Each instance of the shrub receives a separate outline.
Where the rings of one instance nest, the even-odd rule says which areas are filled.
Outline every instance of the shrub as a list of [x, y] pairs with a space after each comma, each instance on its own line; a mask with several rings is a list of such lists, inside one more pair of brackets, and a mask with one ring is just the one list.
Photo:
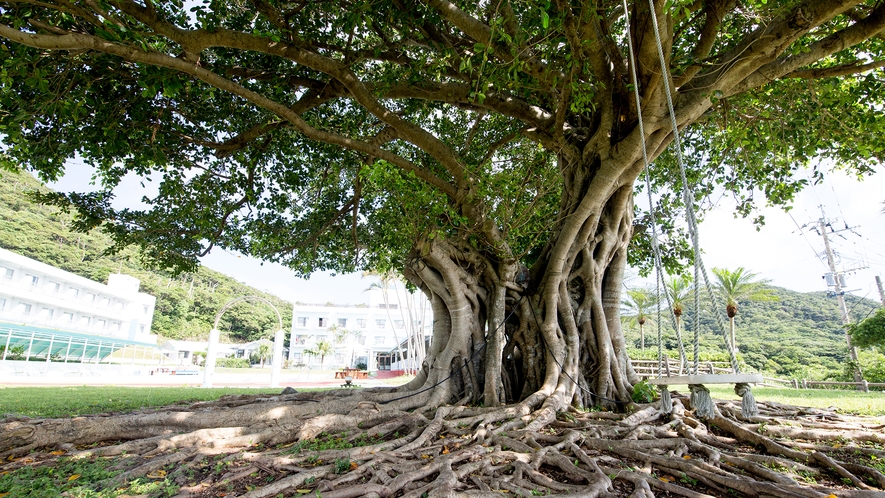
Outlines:
[[218, 358], [216, 362], [216, 366], [220, 367], [229, 368], [249, 368], [251, 367], [249, 359], [243, 358]]

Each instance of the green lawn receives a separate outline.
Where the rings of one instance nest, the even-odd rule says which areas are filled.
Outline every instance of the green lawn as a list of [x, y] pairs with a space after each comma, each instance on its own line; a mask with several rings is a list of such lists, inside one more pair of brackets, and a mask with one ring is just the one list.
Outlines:
[[[75, 387], [20, 387], [0, 388], [0, 416], [9, 415], [36, 417], [65, 417], [108, 412], [124, 412], [145, 408], [200, 401], [213, 400], [228, 394], [278, 394], [281, 388], [217, 388], [207, 389], [195, 387], [126, 387], [104, 386], [79, 386]], [[885, 392], [864, 393], [844, 390], [799, 390], [775, 387], [757, 387], [752, 390], [758, 401], [770, 401], [784, 404], [822, 408], [837, 407], [843, 412], [879, 416], [885, 416]], [[714, 385], [709, 387], [713, 398], [739, 400], [730, 386]], [[670, 388], [688, 394], [687, 386], [671, 386]], [[300, 391], [321, 389], [298, 389]]]
[[11, 415], [34, 417], [66, 417], [97, 413], [114, 412], [124, 412], [179, 403], [213, 400], [227, 394], [255, 394], [260, 393], [279, 394], [283, 388], [213, 388], [209, 389], [196, 387], [128, 387], [106, 386], [78, 386], [74, 387], [18, 387], [0, 388], [0, 416]]
[[[837, 407], [841, 412], [877, 416], [885, 416], [885, 392], [873, 392], [865, 393], [857, 391], [826, 389], [795, 389], [783, 387], [753, 387], [753, 393], [757, 401], [768, 401], [797, 406], [820, 408]], [[739, 400], [740, 398], [734, 394], [732, 385], [707, 385], [712, 397], [716, 399], [724, 399]], [[682, 393], [689, 393], [687, 386], [670, 386], [671, 390], [675, 389]]]

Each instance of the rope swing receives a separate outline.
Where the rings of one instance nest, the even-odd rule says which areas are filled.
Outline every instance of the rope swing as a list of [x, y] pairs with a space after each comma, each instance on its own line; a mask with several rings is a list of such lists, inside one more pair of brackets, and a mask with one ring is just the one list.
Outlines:
[[[716, 306], [712, 306], [716, 323], [728, 351], [733, 374], [723, 375], [700, 375], [699, 369], [700, 289], [701, 277], [711, 304], [716, 303], [701, 257], [697, 221], [693, 205], [693, 194], [686, 175], [680, 138], [669, 80], [669, 70], [665, 62], [662, 43], [653, 0], [649, 0], [652, 23], [673, 134], [689, 233], [691, 237], [694, 261], [693, 318], [693, 368], [689, 369], [689, 375], [676, 377], [661, 377], [664, 366], [661, 335], [661, 303], [660, 296], [663, 285], [663, 270], [654, 211], [649, 172], [650, 166], [646, 145], [636, 65], [631, 35], [630, 15], [626, 0], [622, 0], [626, 21], [626, 34], [630, 67], [638, 118], [638, 126], [642, 139], [640, 140], [645, 170], [644, 178], [648, 197], [652, 234], [652, 246], [656, 276], [658, 358], [659, 362], [658, 377], [649, 382], [658, 386], [661, 393], [660, 413], [669, 414], [672, 410], [672, 402], [667, 384], [687, 384], [691, 392], [691, 404], [698, 418], [709, 419], [716, 417], [716, 408], [704, 383], [735, 383], [735, 393], [742, 397], [742, 416], [749, 418], [759, 414], [749, 383], [762, 383], [762, 376], [758, 374], [741, 374], [737, 359], [732, 348], [728, 346], [728, 337], [721, 313]], [[685, 360], [680, 336], [680, 365]], [[668, 305], [672, 308], [669, 293], [665, 293]], [[680, 334], [672, 314], [675, 330]]]

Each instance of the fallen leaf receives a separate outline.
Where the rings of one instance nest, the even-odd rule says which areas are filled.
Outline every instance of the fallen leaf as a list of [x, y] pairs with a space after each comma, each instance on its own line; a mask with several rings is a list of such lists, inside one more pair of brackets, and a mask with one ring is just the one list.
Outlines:
[[161, 479], [166, 477], [166, 471], [164, 470], [158, 470], [149, 473], [145, 476], [152, 479]]
[[448, 454], [450, 452], [447, 446], [444, 445], [444, 447], [441, 453], [444, 454]]
[[57, 451], [53, 451], [49, 454], [56, 455], [64, 455], [66, 452], [63, 450], [55, 450]]
[[424, 459], [429, 459], [430, 457], [429, 455], [425, 454], [421, 455], [421, 458]]
[[837, 495], [833, 494], [831, 494], [826, 497], [827, 498], [837, 498]]
[[691, 458], [691, 456], [689, 455], [685, 455], [681, 458], [688, 460], [692, 459]]
[[68, 478], [68, 481], [72, 481], [76, 480], [80, 477], [82, 477], [78, 474], [74, 474]]
[[307, 494], [305, 493], [309, 493], [312, 491], [309, 489], [296, 489], [296, 492], [298, 493]]
[[1, 498], [5, 497], [9, 495], [9, 493], [0, 493], [0, 498]]

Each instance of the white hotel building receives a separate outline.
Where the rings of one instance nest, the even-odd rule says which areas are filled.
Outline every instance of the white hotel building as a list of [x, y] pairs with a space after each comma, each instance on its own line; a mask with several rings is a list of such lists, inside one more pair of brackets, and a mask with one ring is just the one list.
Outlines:
[[[295, 365], [320, 366], [320, 357], [305, 354], [304, 351], [315, 347], [318, 342], [325, 341], [333, 344], [334, 353], [326, 357], [322, 364], [326, 367], [352, 367], [363, 362], [369, 370], [399, 370], [405, 368], [404, 362], [396, 362], [397, 341], [404, 346], [410, 330], [423, 330], [425, 343], [429, 343], [432, 333], [432, 316], [430, 307], [422, 295], [408, 295], [401, 286], [398, 293], [391, 287], [391, 295], [386, 302], [380, 289], [369, 290], [369, 304], [348, 305], [296, 303], [293, 308], [292, 327], [288, 360]], [[344, 329], [349, 332], [348, 337], [339, 343], [335, 342], [336, 331]]]
[[[133, 277], [121, 274], [109, 274], [107, 285], [93, 281], [6, 250], [0, 248], [0, 329], [0, 345], [5, 345], [28, 329], [53, 332], [55, 342], [68, 339], [67, 335], [75, 335], [78, 339], [94, 337], [104, 342], [156, 344], [157, 335], [150, 334], [156, 297], [139, 291], [140, 281]], [[53, 356], [60, 353], [50, 346]], [[9, 330], [19, 330], [11, 336]], [[32, 354], [38, 354], [38, 350], [32, 350]]]

